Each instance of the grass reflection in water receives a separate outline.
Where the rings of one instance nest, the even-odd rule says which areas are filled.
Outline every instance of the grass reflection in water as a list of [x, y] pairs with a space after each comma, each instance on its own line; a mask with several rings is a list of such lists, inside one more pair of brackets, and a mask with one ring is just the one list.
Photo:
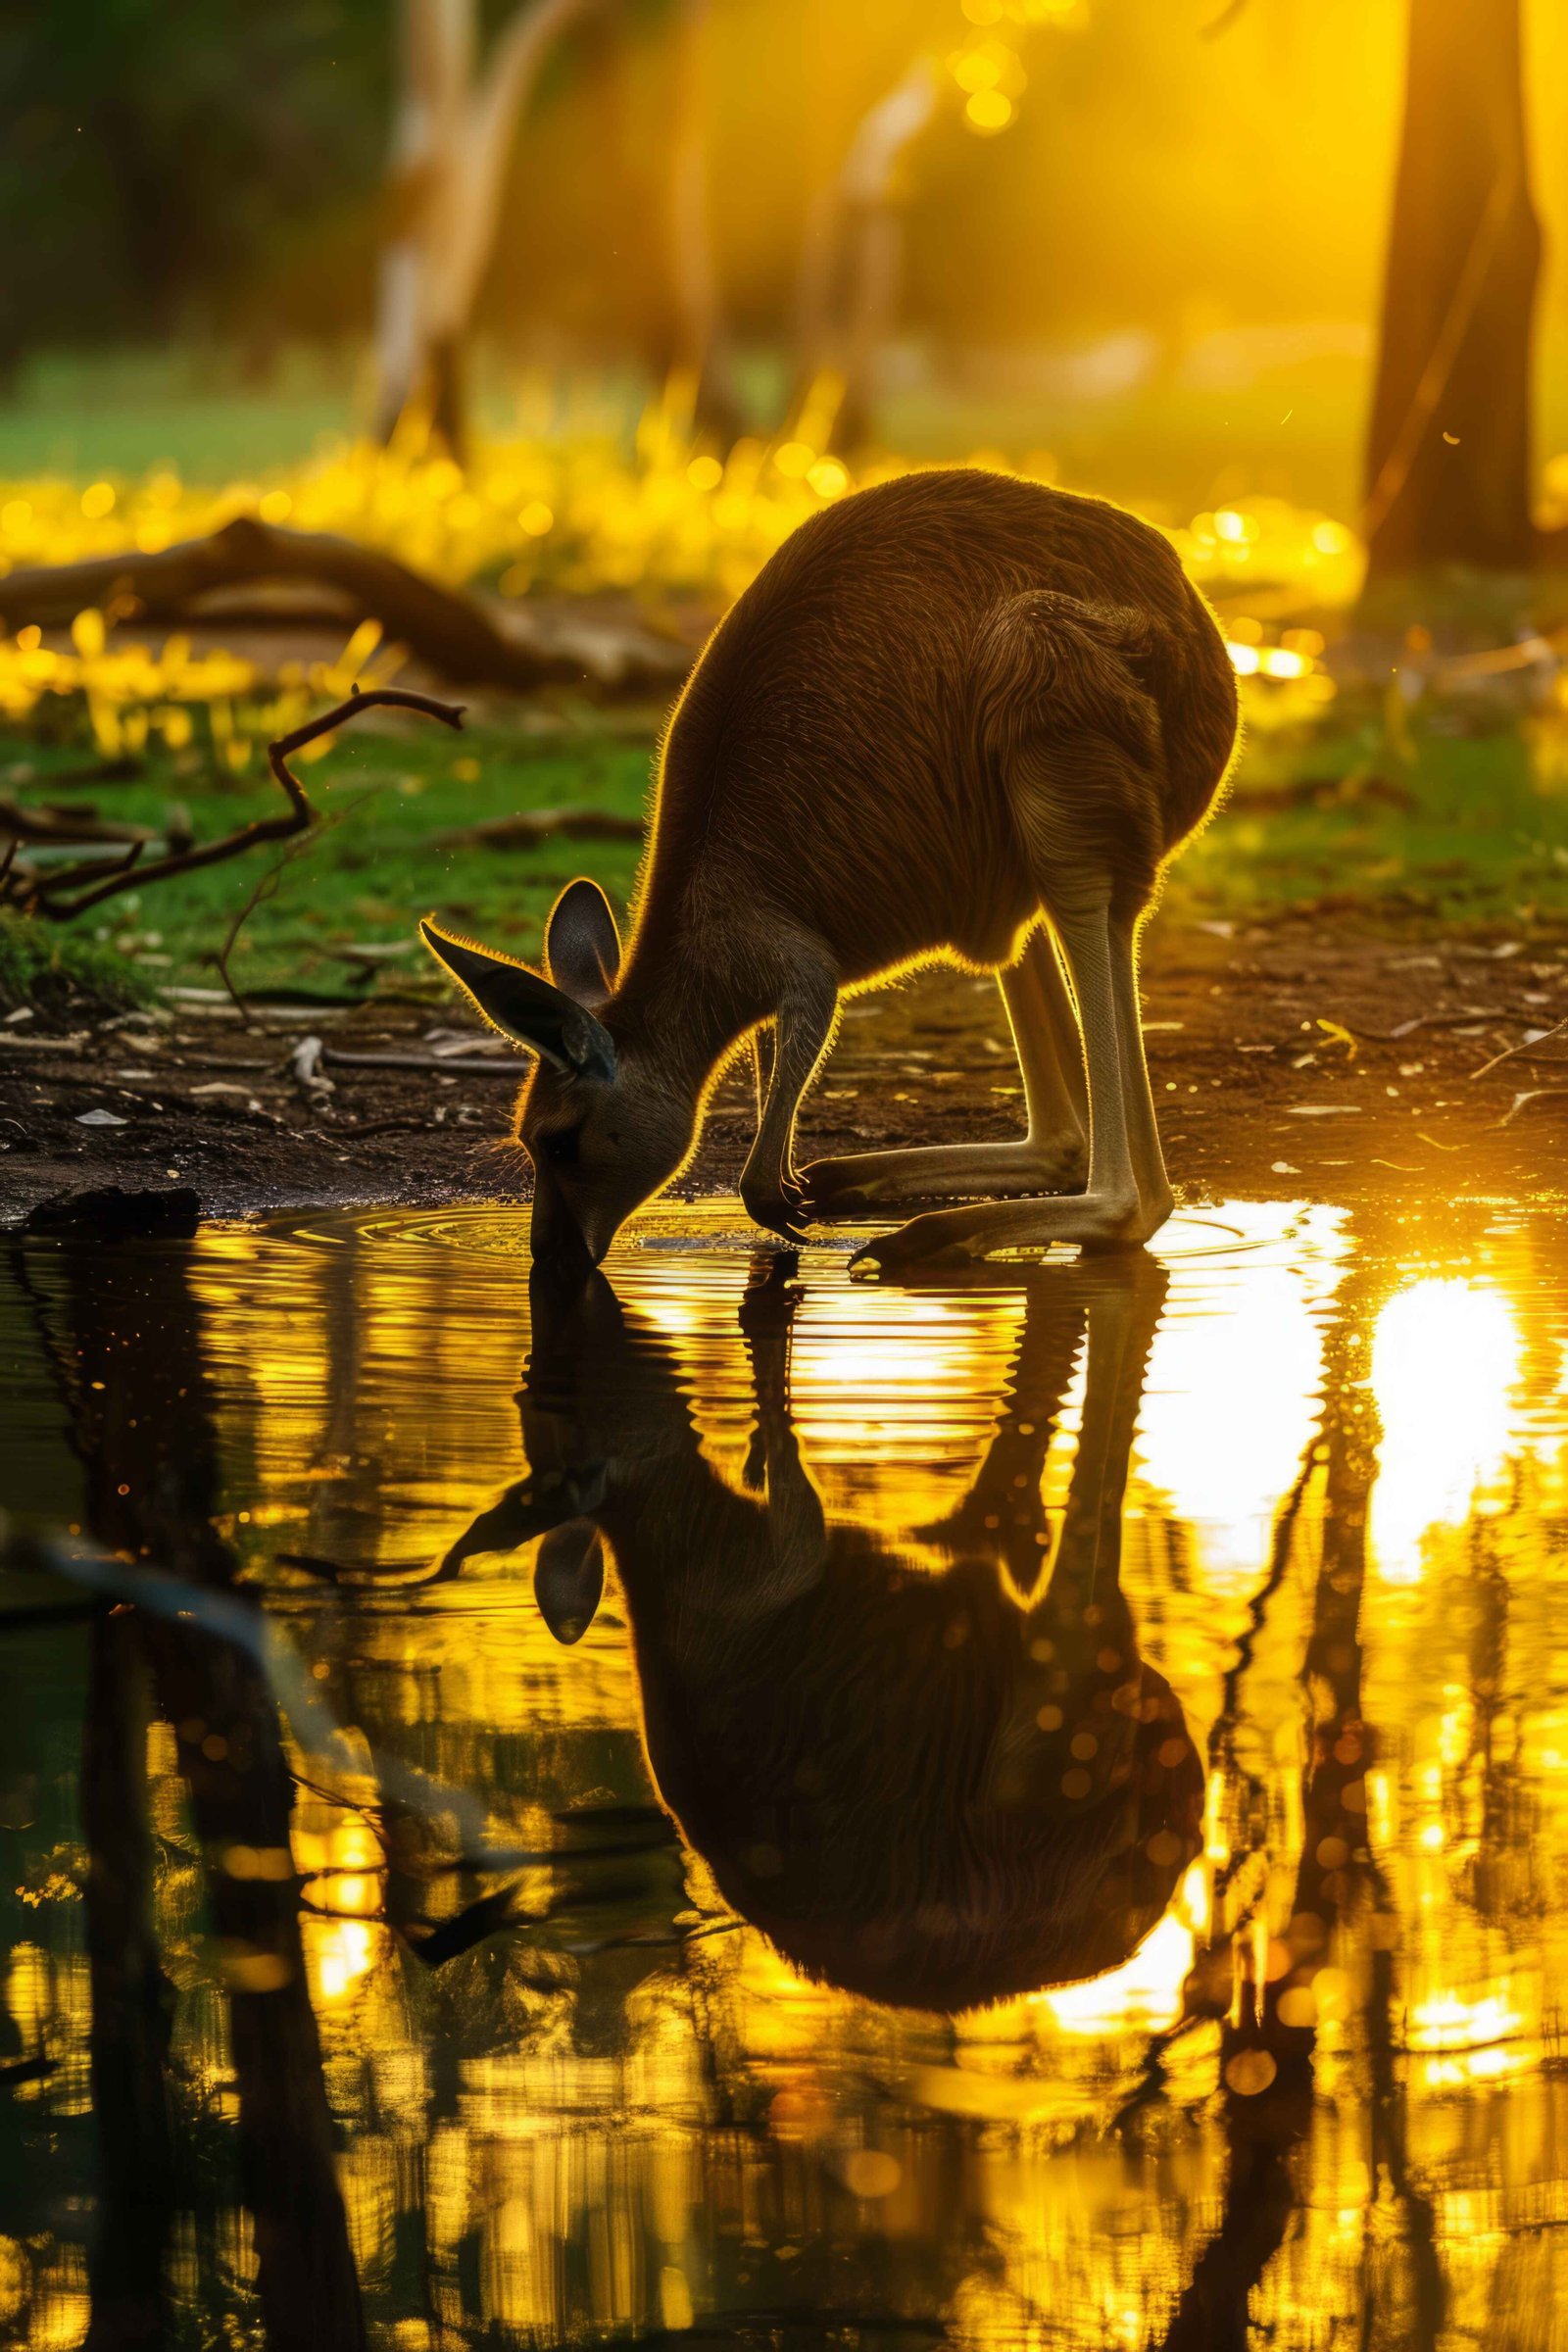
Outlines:
[[1546, 2341], [1565, 2195], [1555, 2065], [1568, 1820], [1561, 1579], [1568, 1302], [1560, 1244], [1537, 1226], [1399, 1222], [1237, 1205], [1153, 1257], [1011, 1269], [918, 1291], [850, 1284], [836, 1255], [752, 1259], [715, 1231], [698, 1251], [656, 1218], [581, 1298], [532, 1300], [515, 1225], [474, 1216], [211, 1231], [189, 1248], [17, 1249], [3, 1309], [1, 1481], [15, 1538], [79, 1533], [77, 1557], [5, 1579], [6, 2099], [0, 2313], [20, 2343], [253, 2340], [442, 2346], [701, 2332], [731, 2342], [1219, 2347], [1264, 2326], [1284, 2344]]

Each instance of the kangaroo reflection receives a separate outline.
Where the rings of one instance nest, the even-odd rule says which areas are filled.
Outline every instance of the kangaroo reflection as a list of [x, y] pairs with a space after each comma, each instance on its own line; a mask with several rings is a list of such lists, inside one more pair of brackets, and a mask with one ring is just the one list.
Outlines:
[[[520, 1404], [530, 1475], [473, 1524], [443, 1565], [548, 1532], [536, 1577], [542, 1610], [563, 1639], [576, 1638], [597, 1604], [607, 1539], [628, 1604], [650, 1761], [662, 1794], [731, 1905], [808, 1975], [890, 2004], [954, 2011], [1102, 1973], [1121, 1963], [1159, 1918], [1198, 1844], [1203, 1775], [1168, 1683], [1142, 1659], [1118, 1577], [1129, 1450], [1166, 1278], [1151, 1261], [1047, 1268], [1029, 1279], [1023, 1333], [994, 1440], [962, 1504], [920, 1538], [949, 1555], [938, 1575], [871, 1526], [829, 1523], [801, 1456], [789, 1406], [789, 1341], [799, 1297], [779, 1259], [750, 1287], [741, 1314], [756, 1389], [757, 1424], [742, 1493], [703, 1456], [671, 1348], [625, 1315], [603, 1276], [566, 1301], [534, 1281], [534, 1349]], [[1087, 1357], [1081, 1437], [1055, 1540], [1042, 1501], [1041, 1479], [1079, 1355]]]

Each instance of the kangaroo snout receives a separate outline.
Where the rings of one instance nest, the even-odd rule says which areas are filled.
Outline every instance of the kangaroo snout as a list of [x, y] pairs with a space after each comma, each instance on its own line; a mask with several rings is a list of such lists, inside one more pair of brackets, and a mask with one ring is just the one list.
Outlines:
[[600, 1263], [613, 1236], [612, 1230], [591, 1241], [582, 1228], [546, 1162], [536, 1166], [534, 1196], [530, 1227], [530, 1248], [534, 1262], [563, 1278], [582, 1276]]

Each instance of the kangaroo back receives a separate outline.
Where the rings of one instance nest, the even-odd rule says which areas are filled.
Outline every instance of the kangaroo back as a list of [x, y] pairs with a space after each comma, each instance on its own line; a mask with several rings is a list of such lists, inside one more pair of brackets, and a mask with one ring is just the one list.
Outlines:
[[[1100, 730], [1107, 753], [1137, 766], [1138, 841], [1147, 842], [1149, 873], [1202, 816], [1225, 775], [1237, 728], [1235, 682], [1217, 627], [1161, 534], [1108, 505], [977, 470], [905, 476], [829, 508], [788, 540], [717, 630], [679, 706], [664, 748], [658, 817], [641, 917], [645, 928], [689, 923], [694, 906], [720, 925], [740, 899], [751, 921], [772, 914], [826, 941], [850, 982], [949, 947], [982, 964], [1002, 962], [1038, 902], [1021, 862], [1003, 771], [1005, 749], [1022, 732]], [[1111, 810], [1088, 804], [1086, 821], [1104, 830], [1126, 800]]]

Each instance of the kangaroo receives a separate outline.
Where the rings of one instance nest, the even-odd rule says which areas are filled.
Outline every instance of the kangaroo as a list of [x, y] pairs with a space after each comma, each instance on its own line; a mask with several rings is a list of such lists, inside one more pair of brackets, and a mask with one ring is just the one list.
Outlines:
[[[799, 1451], [788, 1403], [788, 1343], [797, 1298], [778, 1257], [741, 1309], [758, 1396], [756, 1440], [740, 1493], [704, 1456], [674, 1350], [623, 1313], [601, 1274], [564, 1301], [535, 1272], [533, 1349], [520, 1404], [530, 1474], [476, 1519], [446, 1554], [446, 1570], [550, 1530], [535, 1576], [540, 1607], [561, 1642], [575, 1642], [599, 1597], [608, 1539], [630, 1623], [649, 1760], [659, 1792], [731, 1905], [805, 1973], [893, 2006], [957, 2011], [1119, 1966], [1156, 1922], [1200, 1845], [1203, 1772], [1170, 1685], [1139, 1656], [1135, 1624], [1118, 1585], [1122, 1502], [1147, 1356], [1166, 1283], [1148, 1258], [1040, 1270], [1028, 1287], [1025, 1327], [995, 1439], [958, 1512], [918, 1536], [948, 1560], [932, 1575], [872, 1527], [829, 1522]], [[1088, 1341], [1083, 1429], [1053, 1558], [1040, 1479], [1076, 1360]]]
[[[805, 522], [780, 548], [715, 630], [679, 700], [662, 748], [657, 801], [626, 955], [604, 894], [587, 879], [569, 884], [548, 920], [545, 975], [424, 921], [422, 936], [491, 1022], [539, 1056], [515, 1124], [536, 1172], [530, 1242], [537, 1256], [600, 1261], [623, 1220], [686, 1164], [717, 1074], [741, 1040], [772, 1028], [771, 1074], [740, 1193], [759, 1224], [794, 1239], [808, 1219], [946, 1200], [857, 1252], [882, 1267], [1060, 1241], [1096, 1247], [1147, 1241], [1173, 1207], [1142, 1046], [1137, 939], [1165, 862], [1207, 814], [1228, 774], [1239, 731], [1236, 682], [1216, 621], [1160, 533], [1113, 506], [973, 468], [906, 476], [847, 498]], [[1015, 1143], [893, 1150], [795, 1166], [796, 1113], [830, 1045], [844, 994], [942, 957], [998, 973], [1022, 1071], [1028, 1129]]]

